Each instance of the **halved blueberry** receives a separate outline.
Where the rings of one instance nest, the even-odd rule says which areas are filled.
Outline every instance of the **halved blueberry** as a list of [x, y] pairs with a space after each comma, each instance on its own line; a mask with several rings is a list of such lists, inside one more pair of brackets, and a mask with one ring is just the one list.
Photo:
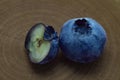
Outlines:
[[[52, 26], [47, 26], [42, 23], [37, 23], [39, 24], [35, 24], [29, 31], [26, 37], [25, 43], [25, 47], [29, 54], [29, 56], [30, 60], [34, 63], [38, 63], [43, 64], [47, 63], [55, 58], [56, 54], [57, 54], [59, 46], [58, 45], [58, 38], [57, 34], [54, 30]], [[52, 30], [50, 29], [48, 28], [52, 28]], [[47, 37], [46, 35], [47, 33]], [[49, 36], [49, 40], [48, 38]]]

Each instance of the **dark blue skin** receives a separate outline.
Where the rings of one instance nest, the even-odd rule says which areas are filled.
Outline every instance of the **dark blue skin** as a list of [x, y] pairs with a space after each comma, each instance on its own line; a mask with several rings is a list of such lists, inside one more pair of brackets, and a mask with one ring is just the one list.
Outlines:
[[41, 62], [39, 63], [41, 64], [45, 64], [49, 62], [54, 59], [57, 55], [59, 49], [59, 45], [58, 40], [57, 32], [55, 32], [52, 26], [48, 26], [47, 25], [46, 30], [44, 34], [44, 39], [47, 40], [51, 41], [51, 47], [49, 52], [45, 59]]
[[40, 62], [37, 64], [45, 64], [53, 60], [57, 55], [59, 49], [58, 38], [57, 31], [56, 33], [52, 26], [46, 26], [42, 23], [37, 23], [39, 24], [35, 24], [28, 32], [25, 40], [25, 48], [28, 52], [28, 55], [30, 51], [29, 50], [28, 45], [30, 41], [32, 32], [33, 32], [35, 28], [37, 28], [38, 25], [44, 25], [45, 27], [44, 40], [47, 40], [51, 42], [51, 44], [50, 42], [51, 46], [47, 56]]
[[106, 41], [106, 33], [102, 26], [97, 22], [94, 20], [90, 18], [74, 18], [76, 19], [72, 19], [66, 22], [65, 23], [62, 28], [61, 31], [60, 35], [59, 40], [60, 47], [63, 52], [64, 55], [69, 59], [76, 62], [85, 63], [91, 62], [96, 60], [101, 55], [105, 45]]

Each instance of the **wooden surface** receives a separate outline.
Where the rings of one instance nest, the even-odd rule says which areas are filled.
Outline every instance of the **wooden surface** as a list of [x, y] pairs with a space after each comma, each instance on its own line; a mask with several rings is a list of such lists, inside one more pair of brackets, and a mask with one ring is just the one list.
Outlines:
[[[0, 0], [0, 80], [120, 80], [120, 0]], [[43, 66], [31, 64], [28, 59], [28, 57], [24, 48], [24, 42], [26, 34], [33, 24], [34, 25], [35, 23], [42, 22], [48, 24], [53, 25], [58, 32], [59, 32], [61, 27], [66, 20], [77, 17], [85, 17], [83, 16], [91, 17], [95, 19], [100, 23], [102, 24], [107, 33], [108, 39], [107, 44], [103, 53], [104, 53], [100, 58], [100, 59], [95, 62], [88, 64], [78, 64], [70, 61], [63, 57], [60, 52], [56, 59], [52, 62], [46, 65], [41, 65]]]

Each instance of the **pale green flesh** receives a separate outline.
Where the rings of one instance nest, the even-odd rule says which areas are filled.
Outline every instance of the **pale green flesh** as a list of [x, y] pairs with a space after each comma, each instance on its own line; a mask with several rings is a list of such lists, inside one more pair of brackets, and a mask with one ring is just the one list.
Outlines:
[[[45, 30], [44, 26], [39, 26], [41, 27], [37, 27], [31, 35], [31, 40], [29, 45], [29, 49], [30, 51], [29, 56], [32, 62], [37, 63], [41, 62], [48, 54], [48, 53], [50, 49], [50, 42], [48, 41], [43, 40], [43, 38]], [[38, 40], [37, 39], [41, 40], [41, 43], [39, 47]]]

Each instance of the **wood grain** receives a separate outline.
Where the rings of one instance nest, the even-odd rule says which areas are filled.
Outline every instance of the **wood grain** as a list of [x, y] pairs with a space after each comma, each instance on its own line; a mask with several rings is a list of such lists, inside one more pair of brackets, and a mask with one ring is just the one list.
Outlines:
[[[120, 0], [0, 0], [0, 80], [120, 80]], [[56, 59], [52, 62], [48, 64], [44, 65], [36, 65], [29, 62], [28, 57], [24, 48], [24, 42], [26, 34], [33, 24], [34, 25], [35, 23], [42, 22], [48, 24], [55, 26], [54, 27], [58, 32], [59, 34], [60, 29], [64, 22], [68, 20], [69, 19], [74, 18], [77, 17], [91, 17], [95, 19], [102, 24], [106, 31], [108, 37], [107, 44], [104, 51], [102, 57], [101, 55], [100, 59], [95, 62], [87, 64], [80, 64], [72, 62], [68, 60], [63, 56], [62, 57], [62, 53], [60, 50], [59, 54]]]

